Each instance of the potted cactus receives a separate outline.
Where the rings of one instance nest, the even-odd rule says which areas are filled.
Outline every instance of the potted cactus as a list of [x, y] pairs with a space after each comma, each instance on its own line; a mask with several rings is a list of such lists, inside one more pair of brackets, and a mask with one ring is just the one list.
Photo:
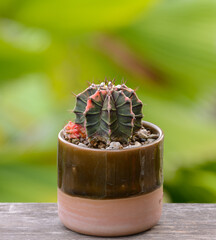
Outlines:
[[76, 96], [76, 105], [74, 111], [76, 116], [75, 123], [70, 121], [60, 132], [58, 138], [58, 211], [60, 219], [66, 227], [75, 231], [86, 234], [100, 236], [119, 236], [137, 233], [148, 229], [154, 226], [158, 221], [160, 217], [162, 208], [163, 182], [162, 168], [163, 156], [163, 133], [160, 128], [153, 124], [148, 122], [142, 121], [142, 103], [138, 98], [134, 90], [128, 88], [125, 84], [115, 85], [113, 81], [99, 84], [92, 84], [84, 91]]

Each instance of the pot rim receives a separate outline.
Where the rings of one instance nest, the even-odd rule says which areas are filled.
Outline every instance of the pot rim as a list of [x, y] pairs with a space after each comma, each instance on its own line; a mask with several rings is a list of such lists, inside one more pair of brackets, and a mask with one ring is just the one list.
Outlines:
[[64, 139], [62, 135], [63, 131], [63, 129], [61, 130], [60, 131], [58, 135], [58, 139], [65, 144], [66, 144], [71, 147], [76, 148], [78, 149], [76, 150], [91, 151], [105, 153], [120, 152], [127, 151], [131, 151], [148, 148], [150, 146], [156, 145], [158, 143], [162, 141], [164, 137], [164, 133], [161, 128], [154, 124], [150, 122], [146, 121], [141, 121], [143, 122], [145, 126], [149, 127], [155, 130], [159, 133], [159, 137], [154, 142], [144, 145], [143, 145], [139, 147], [135, 147], [124, 149], [116, 149], [114, 150], [90, 148], [86, 148], [69, 142]]

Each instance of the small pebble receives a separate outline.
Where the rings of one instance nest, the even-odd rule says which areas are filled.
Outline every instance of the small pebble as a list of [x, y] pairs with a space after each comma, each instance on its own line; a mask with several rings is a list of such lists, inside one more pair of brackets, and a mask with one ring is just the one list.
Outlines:
[[134, 145], [136, 147], [142, 146], [141, 145], [141, 143], [137, 141], [136, 141]]
[[121, 149], [124, 147], [119, 143], [121, 142], [111, 142], [109, 146], [110, 147], [105, 148], [108, 149], [110, 150], [111, 149]]
[[124, 148], [124, 149], [128, 149], [134, 147], [134, 145], [129, 145], [125, 147]]
[[129, 144], [127, 148], [131, 148], [138, 147], [142, 145], [140, 142], [136, 141], [135, 143], [131, 144]]
[[150, 133], [149, 138], [156, 139], [159, 137], [158, 134], [151, 134]]
[[136, 133], [136, 137], [137, 136], [140, 138], [148, 138], [148, 131], [145, 129], [141, 129]]
[[77, 145], [83, 147], [87, 148], [87, 146], [85, 145], [86, 144], [80, 143]]

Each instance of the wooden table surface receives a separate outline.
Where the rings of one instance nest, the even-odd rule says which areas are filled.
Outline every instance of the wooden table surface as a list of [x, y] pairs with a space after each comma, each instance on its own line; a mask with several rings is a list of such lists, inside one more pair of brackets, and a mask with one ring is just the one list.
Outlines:
[[216, 239], [216, 204], [164, 204], [162, 217], [158, 225], [147, 231], [142, 233], [126, 237], [112, 238], [91, 237], [76, 233], [65, 228], [61, 223], [57, 215], [57, 203], [0, 203], [0, 240], [46, 240], [50, 239], [55, 240], [77, 240], [84, 239], [82, 240], [117, 239], [131, 239], [135, 240], [152, 239], [163, 239], [167, 240], [172, 239], [191, 240], [189, 239], [211, 240]]

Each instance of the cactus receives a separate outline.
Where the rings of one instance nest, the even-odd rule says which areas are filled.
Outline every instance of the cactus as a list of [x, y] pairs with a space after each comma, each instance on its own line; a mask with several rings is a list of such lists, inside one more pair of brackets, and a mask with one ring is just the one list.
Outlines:
[[86, 138], [86, 133], [84, 127], [82, 125], [73, 123], [74, 122], [69, 121], [69, 122], [64, 128], [63, 134], [64, 134], [65, 139], [71, 141], [73, 139]]
[[141, 128], [142, 112], [142, 102], [138, 98], [134, 90], [130, 89], [124, 84], [115, 86], [113, 82], [108, 82], [110, 83], [93, 84], [84, 91], [77, 95], [76, 108], [75, 106], [74, 113], [76, 114], [76, 118], [75, 123], [80, 125], [86, 127], [88, 138], [91, 140], [98, 141], [107, 142], [107, 140], [114, 141], [118, 141], [122, 143], [127, 143], [130, 137]]

